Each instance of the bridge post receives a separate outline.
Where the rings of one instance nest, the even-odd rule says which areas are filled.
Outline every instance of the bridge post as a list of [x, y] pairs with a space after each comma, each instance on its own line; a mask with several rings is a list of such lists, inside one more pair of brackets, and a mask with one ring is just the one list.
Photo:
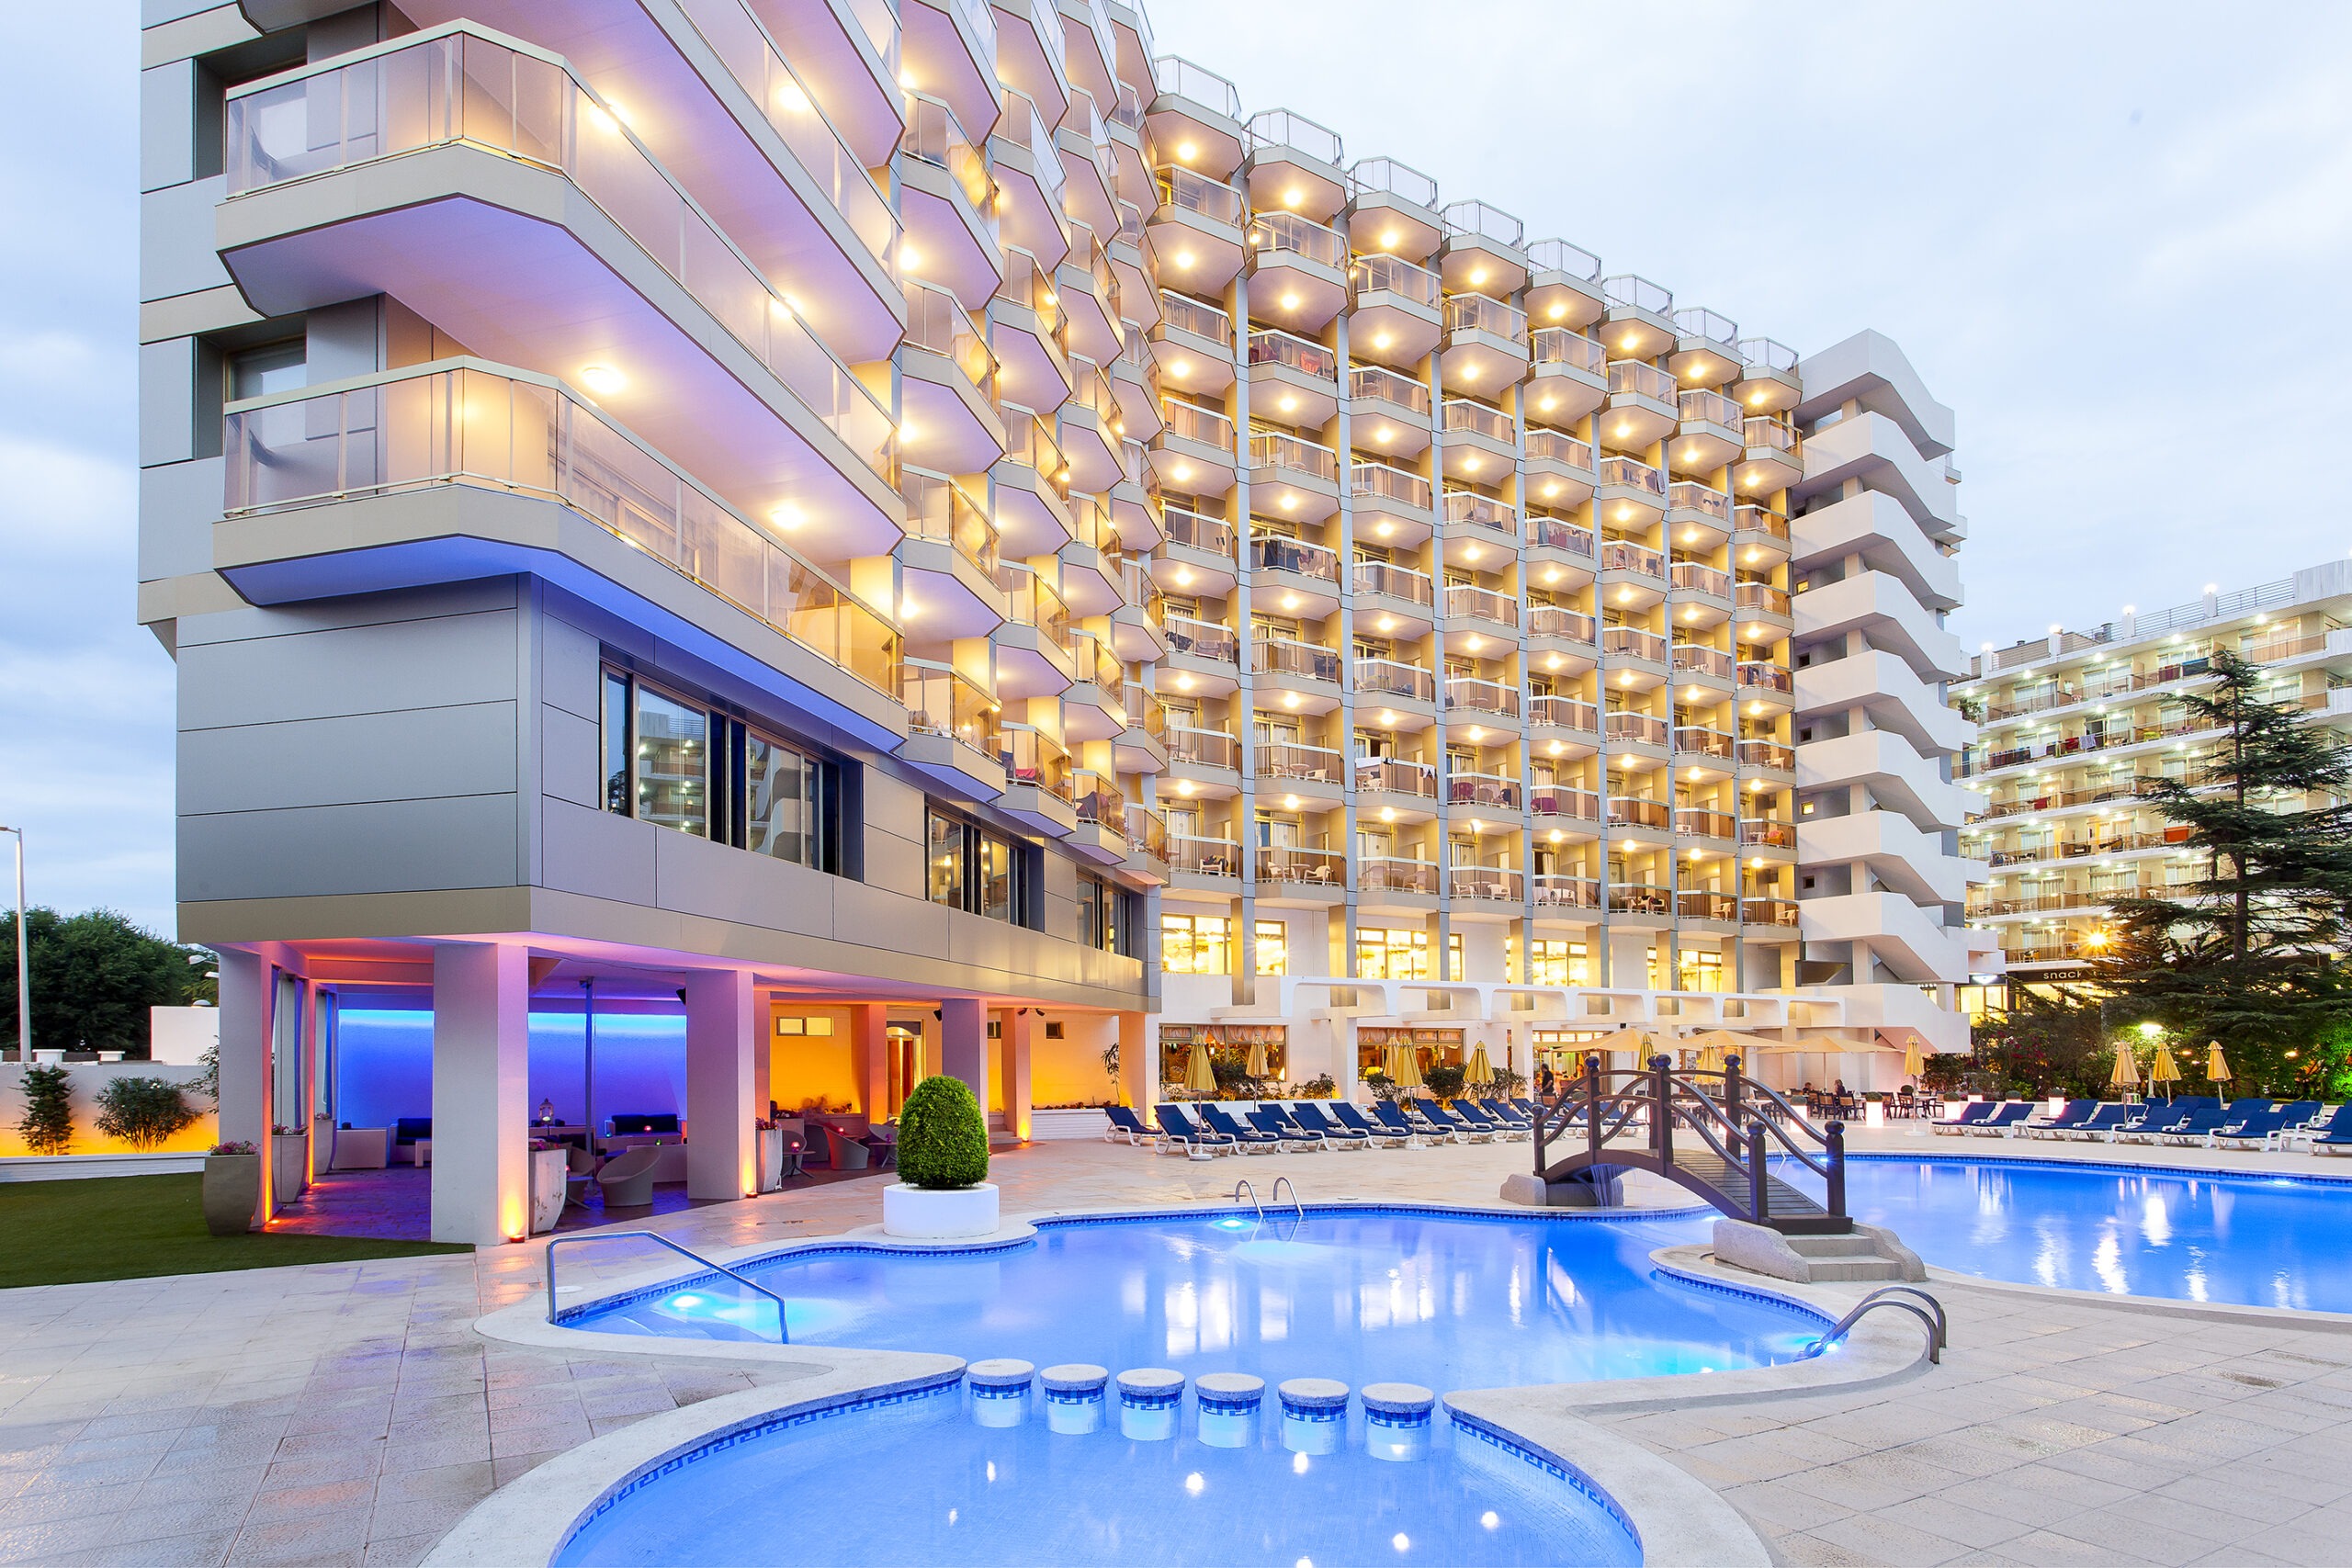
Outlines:
[[1845, 1128], [1843, 1122], [1832, 1121], [1824, 1128], [1827, 1157], [1826, 1185], [1827, 1209], [1832, 1215], [1842, 1217], [1847, 1215], [1844, 1137]]
[[1600, 1070], [1598, 1064], [1599, 1053], [1588, 1051], [1585, 1055], [1585, 1097], [1588, 1147], [1593, 1163], [1599, 1162], [1602, 1145], [1602, 1134], [1599, 1121], [1599, 1103], [1600, 1096]]
[[1749, 1180], [1751, 1213], [1748, 1217], [1751, 1223], [1763, 1225], [1769, 1223], [1769, 1201], [1767, 1166], [1767, 1134], [1759, 1117], [1748, 1127]]
[[1653, 1148], [1662, 1166], [1672, 1165], [1671, 1101], [1671, 1058], [1663, 1053], [1651, 1058], [1653, 1104], [1652, 1111], [1652, 1132]]

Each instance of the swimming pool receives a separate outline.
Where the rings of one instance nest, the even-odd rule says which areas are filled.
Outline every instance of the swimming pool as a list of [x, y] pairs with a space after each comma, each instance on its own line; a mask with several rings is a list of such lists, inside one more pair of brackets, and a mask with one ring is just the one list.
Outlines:
[[[1272, 1385], [1294, 1377], [1421, 1382], [1439, 1391], [1715, 1371], [1793, 1361], [1822, 1331], [1824, 1319], [1766, 1294], [1691, 1283], [1658, 1272], [1649, 1261], [1654, 1249], [1706, 1239], [1713, 1215], [1687, 1213], [1644, 1219], [1487, 1215], [1447, 1211], [1348, 1207], [1265, 1221], [1235, 1212], [1043, 1221], [1035, 1238], [981, 1250], [909, 1252], [837, 1244], [737, 1267], [786, 1299], [792, 1343], [942, 1352], [961, 1357], [1252, 1373]], [[564, 1313], [564, 1325], [609, 1332], [735, 1339], [774, 1338], [774, 1304], [723, 1281], [654, 1290]]]
[[995, 1564], [1263, 1563], [1291, 1568], [1379, 1562], [1634, 1564], [1643, 1559], [1635, 1536], [1616, 1506], [1525, 1454], [1437, 1418], [1425, 1457], [1396, 1462], [1370, 1456], [1361, 1408], [1335, 1452], [1310, 1455], [1284, 1448], [1280, 1420], [1263, 1421], [1243, 1447], [1204, 1443], [1189, 1407], [1167, 1440], [1136, 1440], [1122, 1435], [1117, 1417], [1084, 1435], [1053, 1431], [1034, 1408], [1012, 1427], [980, 1427], [971, 1416], [972, 1397], [951, 1382], [939, 1388], [729, 1436], [672, 1460], [606, 1498], [554, 1557], [563, 1568], [766, 1562]]
[[2257, 1175], [1954, 1155], [1849, 1156], [1847, 1178], [1849, 1211], [1861, 1222], [1889, 1226], [1928, 1263], [1961, 1273], [2063, 1289], [2219, 1303], [2352, 1313], [2352, 1258], [2340, 1240], [2352, 1212], [2352, 1183]]

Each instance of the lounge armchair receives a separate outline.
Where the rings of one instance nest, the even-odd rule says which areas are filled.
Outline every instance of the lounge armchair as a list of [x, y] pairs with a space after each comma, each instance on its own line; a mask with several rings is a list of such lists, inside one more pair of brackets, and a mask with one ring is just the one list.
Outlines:
[[1968, 1135], [2014, 1136], [2016, 1133], [2036, 1111], [2036, 1103], [2030, 1101], [2007, 1101], [1999, 1105], [1993, 1114], [1971, 1123], [1962, 1129]]
[[1517, 1123], [1491, 1117], [1473, 1100], [1462, 1099], [1456, 1100], [1452, 1107], [1453, 1116], [1476, 1131], [1483, 1131], [1491, 1137], [1510, 1141], [1522, 1140], [1530, 1136], [1530, 1130]]
[[1494, 1142], [1498, 1130], [1475, 1124], [1465, 1116], [1432, 1100], [1416, 1098], [1411, 1109], [1431, 1124], [1462, 1140], [1481, 1144]]
[[1344, 1101], [1333, 1103], [1330, 1115], [1345, 1129], [1363, 1134], [1368, 1141], [1390, 1147], [1411, 1146], [1415, 1136], [1408, 1125], [1399, 1127], [1392, 1126], [1385, 1120], [1368, 1120], [1358, 1107]]
[[1189, 1153], [1229, 1154], [1236, 1150], [1237, 1141], [1204, 1127], [1195, 1125], [1181, 1108], [1171, 1103], [1159, 1103], [1155, 1108], [1155, 1115], [1164, 1142], [1182, 1146]]
[[1105, 1142], [1114, 1142], [1124, 1137], [1131, 1145], [1156, 1147], [1161, 1141], [1158, 1132], [1143, 1123], [1133, 1109], [1124, 1106], [1105, 1107], [1108, 1122], [1103, 1136]]
[[1957, 1134], [1968, 1127], [1981, 1122], [1997, 1108], [1994, 1101], [1970, 1101], [1962, 1106], [1958, 1116], [1939, 1119], [1931, 1122], [1932, 1130], [1938, 1134]]
[[1259, 1132], [1272, 1135], [1282, 1141], [1283, 1147], [1294, 1151], [1319, 1151], [1325, 1146], [1319, 1136], [1309, 1133], [1291, 1122], [1277, 1111], [1261, 1109], [1246, 1113], [1246, 1121]]
[[1383, 1125], [1409, 1138], [1435, 1141], [1439, 1140], [1453, 1141], [1453, 1133], [1423, 1120], [1419, 1122], [1408, 1116], [1405, 1110], [1391, 1100], [1381, 1100], [1372, 1102], [1373, 1113]]
[[629, 1148], [605, 1161], [596, 1172], [596, 1181], [603, 1193], [606, 1212], [618, 1208], [650, 1206], [656, 1169], [662, 1156], [659, 1146], [649, 1145]]
[[1341, 1125], [1327, 1117], [1319, 1107], [1310, 1104], [1302, 1104], [1289, 1109], [1292, 1119], [1304, 1129], [1320, 1134], [1327, 1147], [1338, 1149], [1363, 1149], [1370, 1146], [1374, 1136], [1368, 1132]]
[[1213, 1133], [1227, 1138], [1245, 1154], [1271, 1154], [1282, 1152], [1283, 1141], [1281, 1135], [1238, 1123], [1217, 1105], [1204, 1102], [1199, 1108], [1202, 1123]]
[[2052, 1136], [2078, 1125], [2095, 1112], [2098, 1102], [2086, 1100], [2071, 1100], [2064, 1102], [2060, 1113], [2047, 1120], [2029, 1120], [2014, 1135], [2024, 1137]]
[[594, 1179], [596, 1168], [596, 1159], [585, 1148], [576, 1145], [567, 1145], [567, 1204], [584, 1202], [586, 1189]]
[[390, 1155], [396, 1160], [404, 1160], [412, 1166], [420, 1165], [429, 1159], [432, 1137], [432, 1118], [397, 1118], [393, 1130]]
[[2122, 1102], [2101, 1102], [2089, 1117], [2074, 1126], [2053, 1132], [2052, 1135], [2075, 1141], [2104, 1140], [2109, 1134], [2123, 1126], [2137, 1113], [2138, 1108]]

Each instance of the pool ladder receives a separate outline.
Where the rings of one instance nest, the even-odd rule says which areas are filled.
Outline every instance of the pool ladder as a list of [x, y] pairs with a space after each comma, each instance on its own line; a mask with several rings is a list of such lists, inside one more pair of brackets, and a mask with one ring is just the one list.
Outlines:
[[778, 1293], [734, 1269], [693, 1250], [659, 1233], [642, 1230], [582, 1234], [551, 1238], [547, 1246], [547, 1321], [553, 1325], [558, 1320], [556, 1254], [559, 1246], [631, 1238], [654, 1242], [776, 1303], [778, 1315], [778, 1343], [788, 1343], [786, 1302]]
[[1938, 1299], [1925, 1291], [1910, 1285], [1890, 1285], [1870, 1292], [1826, 1333], [1806, 1348], [1806, 1358], [1818, 1356], [1842, 1338], [1867, 1312], [1882, 1306], [1905, 1311], [1919, 1318], [1929, 1331], [1929, 1361], [1939, 1364], [1941, 1349], [1948, 1344], [1948, 1325], [1945, 1312]]
[[[1303, 1222], [1306, 1216], [1294, 1183], [1286, 1175], [1276, 1179], [1271, 1192], [1272, 1201], [1279, 1205], [1283, 1189], [1291, 1190], [1293, 1205], [1297, 1218]], [[1247, 1178], [1238, 1179], [1234, 1190], [1229, 1196], [1238, 1201], [1246, 1192], [1259, 1219], [1262, 1222], [1266, 1216], [1265, 1205], [1255, 1194], [1254, 1188]]]

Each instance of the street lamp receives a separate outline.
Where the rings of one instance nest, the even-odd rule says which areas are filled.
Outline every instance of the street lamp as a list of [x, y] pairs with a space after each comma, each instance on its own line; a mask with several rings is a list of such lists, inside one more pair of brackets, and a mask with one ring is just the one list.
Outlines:
[[22, 829], [0, 824], [0, 832], [15, 836], [16, 947], [17, 984], [18, 1017], [18, 1062], [28, 1064], [32, 1061], [28, 972], [28, 931], [26, 919], [25, 852]]

